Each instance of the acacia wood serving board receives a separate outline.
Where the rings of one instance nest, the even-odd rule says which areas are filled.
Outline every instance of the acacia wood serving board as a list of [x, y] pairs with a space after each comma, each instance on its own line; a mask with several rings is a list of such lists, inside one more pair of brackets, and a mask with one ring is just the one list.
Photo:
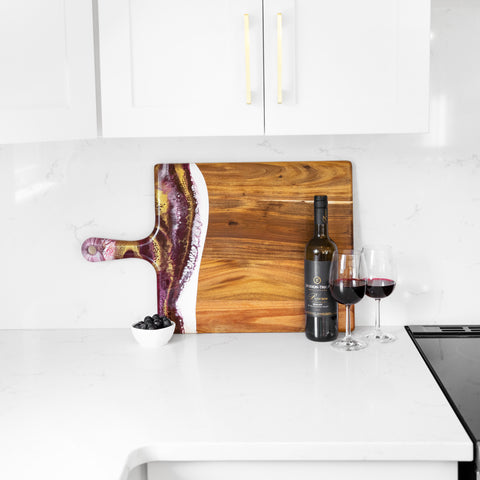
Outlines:
[[[346, 161], [298, 162], [198, 164], [207, 184], [209, 199], [209, 220], [206, 240], [200, 267], [196, 311], [198, 332], [291, 332], [304, 330], [304, 247], [313, 234], [313, 195], [329, 195], [329, 234], [339, 249], [353, 248], [352, 172], [351, 163]], [[344, 308], [339, 308], [339, 328], [344, 332], [345, 324]]]

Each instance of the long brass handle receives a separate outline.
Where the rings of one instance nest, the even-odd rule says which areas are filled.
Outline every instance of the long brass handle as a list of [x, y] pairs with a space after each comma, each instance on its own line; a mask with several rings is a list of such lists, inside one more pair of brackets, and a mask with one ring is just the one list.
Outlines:
[[282, 13], [277, 13], [277, 103], [282, 105], [282, 44]]
[[251, 105], [251, 85], [250, 62], [250, 42], [249, 19], [249, 15], [244, 13], [244, 27], [245, 49], [245, 61], [246, 83], [246, 103]]

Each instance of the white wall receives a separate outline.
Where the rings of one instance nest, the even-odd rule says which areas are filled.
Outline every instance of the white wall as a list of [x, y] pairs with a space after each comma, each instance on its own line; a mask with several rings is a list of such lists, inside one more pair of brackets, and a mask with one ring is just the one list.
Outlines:
[[[153, 165], [160, 162], [350, 160], [354, 167], [355, 240], [357, 246], [374, 241], [391, 243], [398, 253], [399, 275], [398, 289], [382, 304], [384, 324], [433, 323], [480, 323], [477, 311], [476, 283], [480, 277], [480, 0], [432, 0], [431, 126], [429, 135], [397, 135], [285, 137], [141, 139], [109, 140], [0, 146], [0, 250], [3, 258], [0, 268], [0, 328], [49, 328], [124, 327], [156, 309], [155, 280], [153, 269], [145, 262], [133, 259], [95, 264], [86, 262], [80, 254], [80, 244], [89, 236], [136, 239], [150, 233], [153, 222]], [[366, 298], [357, 308], [357, 323], [372, 323], [373, 301]]]

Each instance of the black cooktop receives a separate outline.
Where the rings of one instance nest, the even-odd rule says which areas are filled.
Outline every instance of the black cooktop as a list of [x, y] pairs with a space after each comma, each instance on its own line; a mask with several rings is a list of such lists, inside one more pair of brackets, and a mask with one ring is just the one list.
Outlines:
[[475, 454], [476, 462], [480, 467], [480, 325], [465, 325], [424, 326], [416, 325], [406, 327], [407, 330], [436, 379], [466, 430], [476, 445]]

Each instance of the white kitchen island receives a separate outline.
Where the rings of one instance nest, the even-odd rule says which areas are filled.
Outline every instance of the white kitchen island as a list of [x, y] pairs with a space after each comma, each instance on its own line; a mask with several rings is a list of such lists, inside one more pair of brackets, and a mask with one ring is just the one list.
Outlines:
[[[330, 345], [308, 341], [303, 333], [251, 334], [203, 334], [175, 335], [167, 346], [154, 350], [144, 349], [134, 342], [129, 329], [49, 330], [0, 330], [0, 479], [17, 480], [122, 480], [149, 476], [149, 480], [297, 478], [373, 479], [416, 479], [455, 480], [457, 462], [473, 460], [473, 445], [402, 326], [389, 329], [399, 336], [396, 343], [370, 346], [363, 351], [346, 353], [333, 350]], [[155, 462], [146, 467], [134, 468], [148, 462]]]

